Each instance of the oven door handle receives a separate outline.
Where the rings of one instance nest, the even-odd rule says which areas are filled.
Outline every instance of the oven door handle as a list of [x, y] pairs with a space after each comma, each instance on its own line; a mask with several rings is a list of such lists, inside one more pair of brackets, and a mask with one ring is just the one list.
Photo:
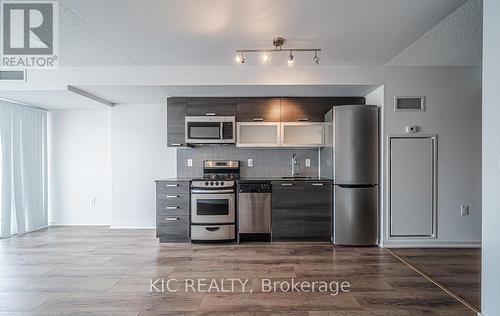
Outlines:
[[193, 189], [192, 188], [191, 193], [198, 194], [210, 194], [227, 193], [234, 193], [234, 189], [220, 190], [201, 190]]

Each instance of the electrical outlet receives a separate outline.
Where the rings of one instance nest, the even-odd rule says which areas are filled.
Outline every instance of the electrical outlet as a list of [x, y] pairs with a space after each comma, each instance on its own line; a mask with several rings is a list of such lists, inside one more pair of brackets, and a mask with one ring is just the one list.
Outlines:
[[247, 166], [249, 167], [253, 167], [253, 159], [247, 159]]
[[96, 198], [94, 195], [91, 200], [91, 206], [96, 206]]
[[187, 159], [187, 165], [188, 167], [192, 167], [193, 165], [193, 160], [191, 159]]
[[306, 167], [310, 167], [311, 165], [311, 160], [310, 159], [306, 159], [305, 161], [305, 165]]
[[469, 210], [469, 206], [467, 205], [462, 205], [460, 209], [461, 211], [461, 216], [468, 216], [470, 214]]

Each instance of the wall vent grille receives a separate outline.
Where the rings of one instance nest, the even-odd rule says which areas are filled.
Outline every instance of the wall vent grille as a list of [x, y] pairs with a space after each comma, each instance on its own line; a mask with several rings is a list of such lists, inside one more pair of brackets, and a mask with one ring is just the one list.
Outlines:
[[425, 96], [411, 97], [405, 97], [397, 96], [395, 97], [394, 106], [394, 110], [397, 111], [425, 111]]
[[0, 81], [25, 81], [25, 71], [0, 71]]

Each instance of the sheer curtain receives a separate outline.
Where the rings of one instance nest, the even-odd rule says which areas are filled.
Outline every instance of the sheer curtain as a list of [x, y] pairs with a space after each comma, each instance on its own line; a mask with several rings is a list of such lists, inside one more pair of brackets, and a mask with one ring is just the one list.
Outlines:
[[2, 176], [0, 237], [7, 237], [14, 234], [27, 232], [47, 226], [48, 221], [47, 206], [47, 115], [45, 111], [14, 104], [0, 100], [0, 132], [2, 151]]

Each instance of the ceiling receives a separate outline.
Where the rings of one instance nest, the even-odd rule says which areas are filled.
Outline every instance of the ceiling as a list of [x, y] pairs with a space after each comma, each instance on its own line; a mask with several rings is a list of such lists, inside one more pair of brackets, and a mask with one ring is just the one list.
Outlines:
[[482, 64], [482, 0], [470, 0], [440, 22], [387, 63], [388, 65], [435, 66], [450, 66], [461, 65], [466, 66]]
[[104, 109], [108, 107], [101, 103], [66, 90], [32, 90], [28, 91], [0, 91], [0, 98], [4, 99], [8, 101], [12, 101], [49, 110], [87, 109], [91, 110], [96, 109]]
[[[378, 85], [309, 85], [305, 86], [289, 85], [237, 86], [184, 86], [75, 86], [78, 90], [91, 94], [117, 105], [125, 103], [158, 103], [165, 102], [167, 97], [174, 96], [208, 97], [213, 96], [223, 97], [238, 96], [242, 97], [267, 96], [354, 96], [364, 96], [376, 89]], [[49, 110], [70, 109], [105, 109], [109, 106], [69, 91], [42, 90], [34, 91], [0, 91], [0, 98], [44, 108]]]
[[[61, 53], [60, 66], [115, 65], [164, 66], [200, 66], [234, 65], [234, 51], [239, 48], [272, 48], [272, 37], [279, 35], [288, 39], [283, 47], [317, 47], [323, 49], [320, 55], [322, 65], [384, 65], [462, 5], [466, 0], [307, 0], [156, 0], [61, 0]], [[312, 55], [307, 53], [296, 53], [296, 64], [311, 64]], [[247, 57], [247, 64], [257, 63], [256, 58]], [[284, 55], [278, 63], [287, 62]], [[270, 62], [276, 64], [277, 60]]]
[[267, 85], [255, 86], [251, 85], [201, 86], [182, 85], [184, 86], [78, 86], [77, 88], [84, 91], [116, 104], [124, 103], [159, 102], [164, 102], [167, 96], [171, 97], [180, 96], [203, 97], [255, 97], [260, 96], [264, 97], [275, 96], [302, 96], [306, 97], [323, 96], [364, 96], [378, 87], [377, 85], [310, 85], [306, 86], [290, 85]]

